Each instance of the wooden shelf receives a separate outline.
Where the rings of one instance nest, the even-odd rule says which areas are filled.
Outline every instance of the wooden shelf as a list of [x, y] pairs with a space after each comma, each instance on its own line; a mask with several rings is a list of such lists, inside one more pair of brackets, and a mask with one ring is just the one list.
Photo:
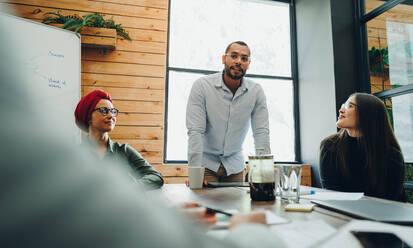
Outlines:
[[115, 29], [100, 28], [88, 27], [83, 27], [85, 28], [80, 29], [79, 33], [81, 34], [81, 41], [82, 47], [99, 48], [103, 48], [111, 50], [115, 50], [116, 46], [116, 40], [117, 34]]

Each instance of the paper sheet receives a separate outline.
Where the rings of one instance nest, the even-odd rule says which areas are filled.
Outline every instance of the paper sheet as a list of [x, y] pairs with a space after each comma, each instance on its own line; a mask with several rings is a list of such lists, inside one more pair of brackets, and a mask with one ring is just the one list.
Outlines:
[[281, 238], [289, 248], [296, 248], [309, 247], [323, 240], [332, 235], [336, 232], [336, 229], [324, 221], [322, 220], [313, 220], [309, 221], [305, 221], [295, 222], [288, 224], [271, 226], [271, 231], [277, 234], [277, 236]]
[[318, 190], [315, 194], [309, 195], [303, 195], [299, 197], [303, 199], [316, 200], [358, 200], [363, 197], [364, 193], [358, 193], [338, 192], [318, 192]]
[[272, 225], [279, 224], [287, 223], [290, 221], [286, 219], [277, 215], [272, 212], [268, 210], [266, 210], [265, 213], [266, 217], [266, 221], [268, 225]]

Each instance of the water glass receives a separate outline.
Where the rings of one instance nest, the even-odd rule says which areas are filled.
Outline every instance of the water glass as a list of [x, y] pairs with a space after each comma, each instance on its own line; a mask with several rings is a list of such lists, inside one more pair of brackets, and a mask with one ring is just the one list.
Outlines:
[[280, 169], [280, 182], [281, 196], [282, 200], [288, 201], [288, 203], [299, 203], [300, 192], [301, 174], [301, 165], [295, 164], [281, 164], [283, 165], [278, 165]]

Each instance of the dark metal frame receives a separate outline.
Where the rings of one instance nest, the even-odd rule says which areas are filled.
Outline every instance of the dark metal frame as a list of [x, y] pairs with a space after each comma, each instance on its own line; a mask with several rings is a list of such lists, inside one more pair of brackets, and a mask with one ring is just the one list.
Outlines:
[[359, 79], [360, 84], [358, 87], [358, 91], [369, 93], [371, 92], [370, 87], [369, 73], [368, 66], [368, 54], [367, 56], [368, 46], [367, 39], [364, 37], [367, 37], [366, 23], [361, 21], [365, 12], [365, 8], [364, 1], [366, 0], [356, 0], [355, 6], [356, 20], [355, 24], [356, 36], [357, 41], [360, 41], [356, 44], [357, 53], [359, 57], [357, 64], [359, 69], [360, 81]]
[[[295, 4], [295, 0], [269, 0], [272, 1], [281, 2], [290, 4], [290, 38], [291, 60], [291, 77], [265, 75], [251, 74], [246, 74], [245, 77], [256, 78], [278, 79], [285, 80], [291, 80], [293, 84], [294, 112], [295, 144], [295, 161], [275, 161], [278, 163], [301, 163], [300, 135], [299, 128], [299, 116], [298, 93], [298, 81], [297, 58], [296, 27]], [[170, 20], [170, 7], [168, 9], [167, 51], [166, 62], [166, 76], [165, 99], [164, 139], [164, 147], [163, 164], [186, 164], [187, 160], [166, 160], [167, 149], [168, 105], [169, 77], [169, 71], [187, 72], [198, 73], [207, 75], [208, 74], [216, 73], [218, 71], [171, 67], [169, 65], [169, 34], [170, 30], [169, 26]], [[169, 0], [169, 4], [168, 6], [171, 6], [171, 0]]]
[[[363, 23], [365, 23], [370, 20], [380, 15], [385, 12], [394, 7], [400, 3], [404, 2], [404, 0], [393, 0], [385, 3], [368, 13], [363, 16], [360, 21]], [[366, 0], [362, 0], [362, 4], [364, 5], [364, 1]], [[364, 12], [362, 13], [364, 14]]]
[[389, 98], [406, 94], [413, 93], [413, 84], [409, 84], [401, 87], [391, 89], [377, 93], [374, 95], [382, 99]]

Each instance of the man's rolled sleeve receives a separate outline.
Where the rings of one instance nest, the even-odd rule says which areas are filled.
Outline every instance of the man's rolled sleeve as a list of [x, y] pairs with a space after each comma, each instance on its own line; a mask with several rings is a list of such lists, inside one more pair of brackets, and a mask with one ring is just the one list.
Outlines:
[[270, 145], [269, 130], [269, 117], [265, 94], [260, 85], [255, 86], [258, 87], [257, 96], [257, 100], [254, 109], [251, 114], [251, 125], [253, 133], [256, 152], [258, 155], [258, 151], [263, 150], [266, 155], [271, 153]]
[[197, 80], [193, 85], [191, 91], [188, 101], [187, 109], [186, 114], [186, 125], [188, 132], [188, 166], [202, 166], [203, 142], [202, 138], [205, 132], [206, 126], [206, 119], [205, 98], [202, 92], [201, 83], [202, 85], [202, 80]]

